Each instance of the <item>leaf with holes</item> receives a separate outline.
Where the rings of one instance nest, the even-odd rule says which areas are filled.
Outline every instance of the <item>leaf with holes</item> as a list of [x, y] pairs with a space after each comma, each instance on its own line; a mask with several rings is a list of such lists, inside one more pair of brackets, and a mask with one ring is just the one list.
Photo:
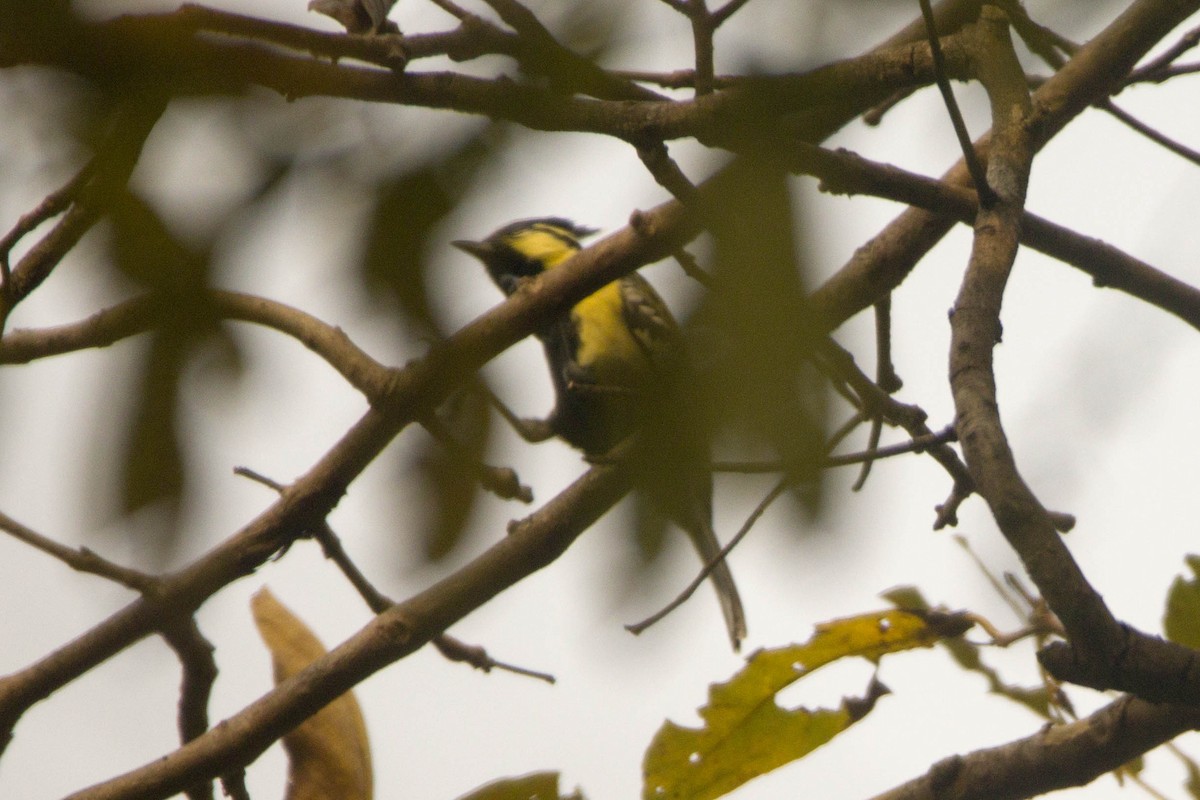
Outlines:
[[577, 791], [569, 795], [561, 795], [559, 789], [559, 772], [538, 772], [519, 777], [500, 779], [474, 790], [466, 795], [461, 796], [458, 800], [582, 800], [583, 796]]
[[891, 610], [838, 620], [819, 625], [809, 642], [778, 649], [757, 651], [729, 682], [710, 686], [709, 704], [699, 710], [705, 726], [690, 729], [666, 721], [645, 754], [643, 797], [647, 800], [707, 800], [721, 796], [750, 780], [801, 757], [825, 743], [867, 714], [887, 688], [873, 679], [864, 697], [845, 699], [839, 709], [782, 709], [774, 700], [780, 691], [822, 666], [847, 657], [862, 657], [875, 661], [888, 653], [932, 645], [944, 637], [959, 636], [972, 625], [962, 616], [930, 612]]

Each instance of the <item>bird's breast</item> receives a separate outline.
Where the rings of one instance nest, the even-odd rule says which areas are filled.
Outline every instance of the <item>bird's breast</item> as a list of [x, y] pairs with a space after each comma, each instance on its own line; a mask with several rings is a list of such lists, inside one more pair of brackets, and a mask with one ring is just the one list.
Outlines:
[[633, 385], [644, 377], [650, 365], [643, 348], [630, 331], [623, 314], [623, 301], [618, 285], [615, 281], [607, 285], [577, 304], [571, 312], [579, 343], [575, 358], [578, 364], [589, 372], [596, 383]]

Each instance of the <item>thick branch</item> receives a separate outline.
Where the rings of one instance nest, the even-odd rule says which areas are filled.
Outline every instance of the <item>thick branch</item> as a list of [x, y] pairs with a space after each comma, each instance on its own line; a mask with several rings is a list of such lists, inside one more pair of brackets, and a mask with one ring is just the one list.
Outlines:
[[[727, 91], [689, 101], [647, 100], [637, 102], [570, 97], [554, 90], [501, 78], [485, 79], [454, 73], [404, 73], [340, 64], [288, 54], [253, 42], [207, 38], [168, 16], [76, 26], [71, 35], [48, 40], [33, 40], [5, 49], [0, 41], [0, 65], [39, 63], [54, 65], [99, 79], [152, 73], [176, 93], [240, 93], [249, 85], [262, 85], [292, 100], [312, 96], [328, 96], [474, 113], [511, 121], [539, 130], [593, 132], [638, 142], [689, 137], [705, 140], [730, 136], [731, 130], [767, 114], [776, 117], [803, 110], [807, 130], [827, 133], [897, 88], [931, 83], [934, 71], [927, 43], [897, 46], [827, 65], [807, 73], [742, 81]], [[949, 64], [951, 74], [963, 75], [963, 62]], [[624, 79], [610, 76], [608, 83], [628, 85]]]
[[1020, 476], [999, 418], [991, 352], [999, 339], [1001, 301], [1017, 248], [1020, 210], [1033, 154], [1023, 76], [1004, 29], [1004, 47], [997, 39], [981, 60], [981, 78], [993, 102], [994, 133], [988, 178], [1002, 200], [994, 209], [980, 211], [970, 263], [953, 312], [950, 370], [960, 442], [978, 492], [987, 502], [1003, 534], [1016, 551], [1053, 612], [1060, 618], [1071, 642], [1043, 650], [1041, 662], [1058, 677], [1101, 689], [1116, 688], [1134, 692], [1147, 699], [1194, 703], [1200, 700], [1200, 653], [1137, 632], [1119, 623], [1090, 584], [1058, 535], [1052, 519]]
[[1200, 725], [1200, 711], [1194, 708], [1154, 704], [1126, 695], [1086, 718], [1070, 723], [1045, 727], [1032, 736], [1000, 746], [946, 759], [934, 765], [927, 774], [877, 796], [874, 800], [1019, 800], [1066, 788], [1084, 785], [1183, 733]]

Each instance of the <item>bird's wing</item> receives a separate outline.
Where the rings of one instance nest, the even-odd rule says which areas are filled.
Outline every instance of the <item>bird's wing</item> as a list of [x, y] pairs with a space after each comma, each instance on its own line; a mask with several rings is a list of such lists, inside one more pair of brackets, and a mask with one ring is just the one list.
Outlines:
[[622, 302], [622, 312], [628, 328], [651, 362], [658, 365], [679, 355], [681, 346], [679, 327], [664, 301], [646, 280], [635, 273], [622, 278], [619, 284]]

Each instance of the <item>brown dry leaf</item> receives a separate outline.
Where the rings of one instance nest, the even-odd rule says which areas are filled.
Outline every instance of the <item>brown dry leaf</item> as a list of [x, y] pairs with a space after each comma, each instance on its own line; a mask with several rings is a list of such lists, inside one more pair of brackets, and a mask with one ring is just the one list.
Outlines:
[[[346, 692], [282, 739], [289, 759], [289, 778], [286, 800], [370, 800], [373, 796], [373, 777], [367, 732], [360, 708], [352, 693]], [[263, 639], [272, 655], [276, 685], [326, 654], [327, 650], [305, 624], [275, 598], [268, 589], [263, 588], [253, 596], [251, 604], [255, 622]]]

